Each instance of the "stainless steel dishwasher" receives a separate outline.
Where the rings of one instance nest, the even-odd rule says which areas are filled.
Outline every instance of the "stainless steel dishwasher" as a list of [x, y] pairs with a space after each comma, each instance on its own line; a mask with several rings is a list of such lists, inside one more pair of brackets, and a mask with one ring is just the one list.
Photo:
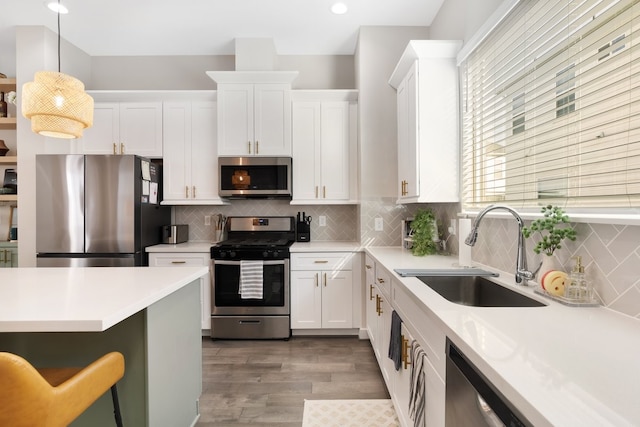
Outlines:
[[469, 427], [488, 426], [495, 427], [504, 426], [515, 427], [532, 425], [479, 371], [451, 341], [447, 338], [446, 383], [446, 407], [445, 426], [450, 427]]

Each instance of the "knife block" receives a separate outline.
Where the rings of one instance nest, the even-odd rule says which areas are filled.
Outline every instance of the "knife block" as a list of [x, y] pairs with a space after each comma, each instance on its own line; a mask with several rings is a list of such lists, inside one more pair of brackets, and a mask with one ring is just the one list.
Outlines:
[[309, 242], [310, 240], [310, 224], [306, 222], [298, 221], [296, 225], [296, 241], [299, 242]]

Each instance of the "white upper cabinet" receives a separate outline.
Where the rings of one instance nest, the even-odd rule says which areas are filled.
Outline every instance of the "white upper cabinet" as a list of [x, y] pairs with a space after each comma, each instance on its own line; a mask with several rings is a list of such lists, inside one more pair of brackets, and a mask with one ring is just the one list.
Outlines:
[[216, 121], [216, 101], [166, 101], [163, 106], [164, 114], [163, 122], [164, 142], [163, 177], [164, 189], [163, 204], [193, 205], [218, 204], [223, 203], [218, 195], [217, 154], [216, 147], [217, 130]]
[[459, 108], [458, 73], [455, 57], [462, 44], [460, 41], [434, 40], [410, 41], [388, 83], [397, 90], [398, 150], [398, 203], [459, 202]]
[[291, 156], [291, 81], [297, 76], [298, 72], [206, 72], [218, 85], [218, 156]]
[[295, 91], [292, 110], [293, 160], [293, 187], [292, 204], [332, 204], [357, 203], [357, 91]]
[[101, 102], [95, 101], [94, 122], [93, 126], [85, 130], [81, 142], [81, 149], [83, 154], [134, 154], [152, 158], [162, 157], [162, 102]]

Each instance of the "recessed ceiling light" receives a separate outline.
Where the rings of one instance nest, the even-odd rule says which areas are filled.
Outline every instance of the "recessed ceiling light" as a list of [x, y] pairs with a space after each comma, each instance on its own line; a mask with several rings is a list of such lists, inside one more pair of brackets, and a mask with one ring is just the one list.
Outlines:
[[340, 3], [336, 3], [331, 7], [331, 11], [335, 14], [341, 15], [346, 13], [348, 9], [347, 5], [339, 2]]
[[57, 1], [45, 1], [45, 3], [46, 7], [54, 12], [61, 14], [66, 14], [68, 13], [68, 9], [62, 4]]

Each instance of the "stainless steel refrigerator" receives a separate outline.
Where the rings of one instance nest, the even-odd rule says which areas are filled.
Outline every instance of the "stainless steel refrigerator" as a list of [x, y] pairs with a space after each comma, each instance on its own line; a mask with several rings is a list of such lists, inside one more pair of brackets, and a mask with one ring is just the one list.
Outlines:
[[148, 265], [148, 257], [144, 248], [161, 242], [161, 227], [171, 223], [171, 207], [160, 206], [161, 192], [161, 168], [147, 159], [131, 155], [36, 155], [36, 237], [37, 267], [62, 266], [139, 266]]

